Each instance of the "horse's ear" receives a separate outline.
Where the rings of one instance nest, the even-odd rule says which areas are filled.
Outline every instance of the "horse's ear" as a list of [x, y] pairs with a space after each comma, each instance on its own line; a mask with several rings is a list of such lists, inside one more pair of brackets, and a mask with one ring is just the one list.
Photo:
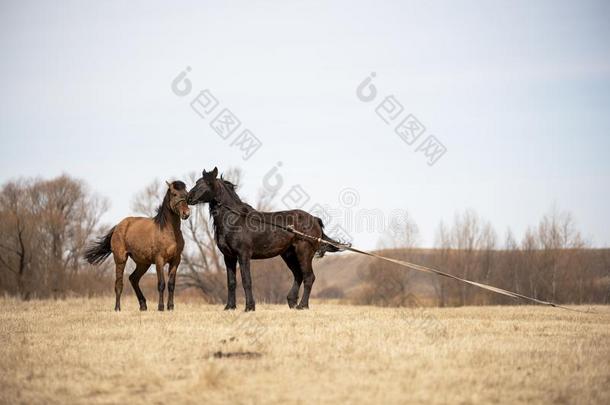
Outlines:
[[216, 178], [218, 174], [218, 170], [217, 167], [214, 167], [214, 168], [211, 173], [211, 175], [214, 177], [212, 178]]
[[171, 189], [171, 183], [167, 181], [165, 181], [165, 182], [169, 189], [170, 187]]
[[202, 176], [205, 176], [207, 172], [205, 171], [207, 170], [203, 169], [202, 174]]

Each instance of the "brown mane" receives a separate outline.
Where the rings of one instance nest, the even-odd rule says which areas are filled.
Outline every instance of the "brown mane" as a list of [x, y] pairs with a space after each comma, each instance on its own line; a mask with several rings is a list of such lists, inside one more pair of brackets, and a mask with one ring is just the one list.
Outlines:
[[[157, 208], [157, 212], [153, 219], [156, 224], [162, 229], [166, 226], [167, 222], [167, 218], [172, 214], [170, 203], [170, 192], [169, 187], [163, 200], [159, 207]], [[177, 190], [186, 190], [186, 186], [184, 182], [180, 181], [173, 181], [172, 186]]]

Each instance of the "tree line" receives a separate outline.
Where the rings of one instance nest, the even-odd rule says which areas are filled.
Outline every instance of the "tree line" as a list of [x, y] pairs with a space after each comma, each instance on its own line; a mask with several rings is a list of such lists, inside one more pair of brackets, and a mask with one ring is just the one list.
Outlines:
[[[451, 223], [440, 222], [437, 231], [434, 249], [418, 248], [419, 233], [416, 223], [410, 218], [391, 228], [381, 240], [381, 249], [385, 255], [431, 266], [467, 279], [493, 285], [537, 298], [562, 303], [610, 303], [610, 249], [592, 249], [580, 235], [570, 214], [553, 209], [535, 226], [529, 228], [519, 241], [510, 230], [500, 239], [492, 225], [470, 210], [457, 214]], [[92, 192], [83, 181], [63, 175], [50, 180], [33, 178], [8, 181], [0, 189], [0, 292], [24, 298], [63, 298], [69, 296], [88, 296], [112, 293], [113, 262], [109, 259], [103, 266], [93, 267], [81, 260], [86, 244], [106, 231], [114, 224], [101, 224], [101, 218], [108, 208], [108, 201]], [[371, 261], [361, 273], [361, 286], [354, 292], [344, 291], [342, 285], [333, 285], [319, 291], [320, 297], [343, 298], [351, 303], [392, 306], [412, 305], [414, 294], [430, 305], [450, 306], [515, 303], [510, 298], [492, 294], [442, 278], [419, 276], [398, 266], [379, 261]], [[212, 226], [205, 207], [196, 207], [189, 219], [183, 222], [182, 229], [187, 244], [178, 273], [178, 288], [195, 291], [210, 303], [220, 303], [226, 299], [226, 275], [222, 259], [215, 245]], [[286, 289], [291, 283], [290, 273], [280, 259], [253, 263], [255, 294], [261, 301], [284, 303]], [[165, 192], [165, 184], [154, 180], [133, 198], [132, 211], [140, 215], [153, 216]], [[260, 210], [271, 210], [273, 198], [261, 190], [254, 205]], [[241, 170], [233, 169], [225, 173], [225, 177], [238, 184], [242, 176]], [[197, 175], [191, 174], [183, 177], [188, 184], [193, 184]]]
[[[417, 249], [418, 229], [414, 222], [410, 221], [398, 232], [393, 232], [395, 244], [405, 243], [400, 247], [395, 245], [384, 251], [387, 256], [418, 263], [439, 269], [462, 278], [495, 286], [539, 299], [559, 303], [587, 304], [594, 303], [610, 304], [610, 249], [592, 249], [578, 231], [571, 214], [553, 208], [549, 213], [543, 216], [537, 225], [528, 228], [520, 241], [509, 228], [501, 241], [492, 225], [481, 218], [472, 209], [456, 214], [452, 224], [440, 223], [436, 231], [435, 249]], [[418, 278], [419, 283], [414, 280], [415, 274], [391, 263], [376, 261], [370, 263], [363, 273], [364, 287], [354, 298], [356, 303], [393, 306], [400, 305], [423, 283], [433, 289], [425, 294], [432, 305], [451, 306], [500, 304], [516, 303], [511, 298], [495, 294], [445, 278], [425, 275]]]

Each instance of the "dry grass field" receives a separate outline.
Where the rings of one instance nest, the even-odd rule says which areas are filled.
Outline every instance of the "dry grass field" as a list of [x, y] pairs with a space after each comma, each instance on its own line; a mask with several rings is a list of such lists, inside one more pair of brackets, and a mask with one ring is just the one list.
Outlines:
[[13, 404], [68, 403], [492, 403], [610, 403], [610, 307], [596, 307], [597, 314], [587, 315], [540, 307], [476, 307], [437, 309], [389, 309], [314, 303], [309, 311], [291, 311], [284, 306], [259, 305], [256, 313], [224, 312], [221, 307], [182, 302], [179, 295], [175, 312], [139, 312], [134, 297], [125, 296], [123, 313], [113, 313], [113, 298], [26, 302], [3, 298], [0, 303], [0, 402]]

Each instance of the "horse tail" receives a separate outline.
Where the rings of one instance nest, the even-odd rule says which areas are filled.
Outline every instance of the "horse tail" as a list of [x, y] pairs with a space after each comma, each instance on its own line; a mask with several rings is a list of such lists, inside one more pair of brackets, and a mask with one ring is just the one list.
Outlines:
[[113, 227], [107, 234], [91, 244], [85, 251], [84, 256], [88, 263], [95, 265], [99, 265], [112, 253], [111, 246], [111, 239], [116, 227]]
[[[332, 245], [327, 243], [321, 243], [316, 253], [318, 257], [322, 257], [326, 254], [324, 253], [331, 252], [329, 253], [344, 251], [346, 246], [347, 247], [351, 246], [351, 244], [338, 241], [331, 238], [324, 233], [324, 226], [323, 222], [320, 218], [316, 217], [321, 229], [322, 233], [321, 237], [322, 239], [333, 243]], [[335, 245], [340, 245], [336, 247]], [[339, 246], [344, 246], [343, 248]]]

